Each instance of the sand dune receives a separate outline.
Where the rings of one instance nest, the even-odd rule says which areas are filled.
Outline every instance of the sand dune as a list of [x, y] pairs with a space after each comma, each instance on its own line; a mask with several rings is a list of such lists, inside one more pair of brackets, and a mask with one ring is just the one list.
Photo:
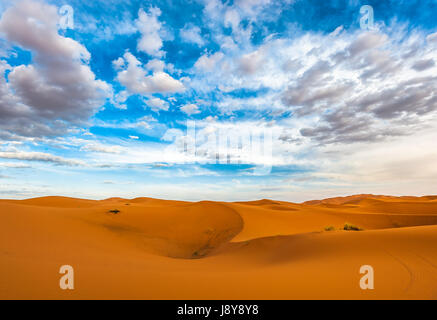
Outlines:
[[[57, 197], [48, 197], [25, 200], [0, 200], [0, 299], [97, 299], [323, 299], [327, 298], [382, 299], [437, 299], [437, 197], [397, 197], [360, 195], [350, 197], [329, 199], [298, 204], [272, 200], [226, 203], [204, 201], [195, 203], [144, 198], [131, 199], [113, 198], [100, 201]], [[75, 289], [63, 291], [59, 287], [59, 267], [66, 264], [73, 266], [75, 271]], [[372, 265], [375, 271], [375, 290], [361, 290], [359, 268], [363, 265]], [[340, 230], [346, 222], [360, 226], [364, 231], [348, 231]], [[327, 226], [333, 226], [335, 231], [324, 231]]]

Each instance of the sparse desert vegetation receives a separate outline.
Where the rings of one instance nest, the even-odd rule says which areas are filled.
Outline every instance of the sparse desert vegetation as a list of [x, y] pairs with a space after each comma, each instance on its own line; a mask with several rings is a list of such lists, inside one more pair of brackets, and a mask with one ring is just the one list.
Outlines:
[[350, 231], [363, 231], [363, 229], [355, 225], [349, 223], [345, 223], [343, 229], [343, 230]]

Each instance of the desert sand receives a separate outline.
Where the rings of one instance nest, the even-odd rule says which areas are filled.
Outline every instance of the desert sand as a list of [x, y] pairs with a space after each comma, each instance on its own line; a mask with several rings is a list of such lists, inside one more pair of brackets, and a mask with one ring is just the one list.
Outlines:
[[[437, 196], [421, 197], [357, 196], [311, 201], [300, 204], [268, 200], [229, 203], [204, 201], [200, 202], [167, 201], [148, 198], [127, 199], [113, 198], [99, 201], [56, 197], [48, 197], [25, 200], [0, 200], [0, 299], [437, 299]], [[363, 291], [358, 284], [362, 276], [358, 271], [362, 265], [372, 265], [375, 273], [375, 289]], [[74, 269], [74, 290], [61, 290], [59, 286], [59, 267], [70, 264]], [[360, 231], [341, 230], [346, 222], [364, 229]]]

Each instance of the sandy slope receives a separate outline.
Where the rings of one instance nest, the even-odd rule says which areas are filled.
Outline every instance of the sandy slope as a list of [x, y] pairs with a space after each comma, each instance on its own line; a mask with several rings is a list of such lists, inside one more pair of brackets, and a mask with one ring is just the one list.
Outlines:
[[[19, 201], [0, 199], [0, 299], [23, 298], [30, 299], [63, 298], [182, 299], [253, 299], [356, 298], [437, 299], [437, 197], [392, 197], [361, 195], [299, 204], [267, 200], [233, 203], [201, 202], [195, 203], [141, 198], [130, 200], [115, 198], [100, 201], [55, 197], [49, 197]], [[75, 290], [65, 292], [59, 288], [59, 267], [66, 263], [75, 268]], [[373, 265], [375, 272], [375, 290], [362, 291], [359, 286], [359, 269], [361, 265]], [[338, 230], [347, 221], [366, 229], [362, 231], [323, 231], [326, 226], [335, 226]], [[108, 212], [117, 209], [119, 213]]]

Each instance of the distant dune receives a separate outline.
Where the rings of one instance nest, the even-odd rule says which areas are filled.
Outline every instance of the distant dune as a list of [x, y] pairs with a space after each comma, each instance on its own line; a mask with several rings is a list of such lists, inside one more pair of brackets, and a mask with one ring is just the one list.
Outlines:
[[[227, 203], [206, 201], [196, 202], [172, 201], [147, 198], [128, 199], [114, 198], [99, 201], [59, 197], [47, 197], [24, 200], [0, 200], [0, 299], [276, 299], [437, 299], [437, 196], [415, 197], [401, 197], [366, 195], [350, 196], [311, 201], [300, 204], [265, 199], [256, 201]], [[75, 290], [64, 290], [59, 289], [60, 265], [72, 265], [75, 272]], [[362, 290], [359, 285], [360, 275], [359, 270], [361, 265], [371, 265], [375, 271], [375, 290]], [[345, 223], [355, 226], [363, 231], [343, 231]]]

